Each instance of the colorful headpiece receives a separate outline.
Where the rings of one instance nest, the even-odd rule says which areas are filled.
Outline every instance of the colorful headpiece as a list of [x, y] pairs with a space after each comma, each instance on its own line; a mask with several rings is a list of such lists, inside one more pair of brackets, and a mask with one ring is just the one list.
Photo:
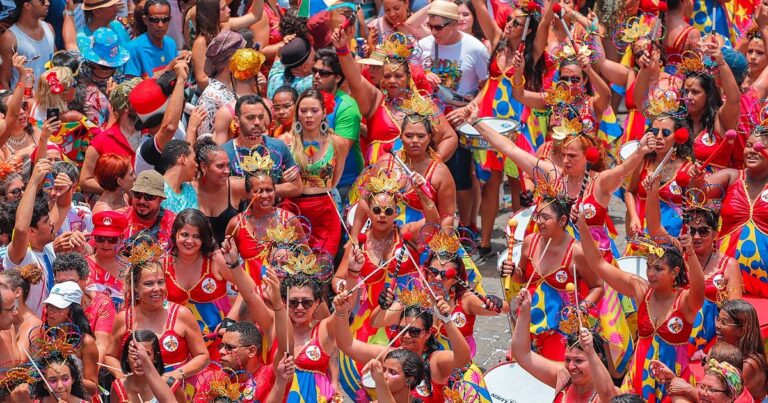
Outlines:
[[36, 382], [36, 377], [34, 376], [37, 372], [31, 367], [14, 367], [3, 370], [0, 374], [0, 392], [5, 391], [5, 393], [11, 393], [17, 386], [24, 384], [32, 384]]
[[569, 105], [574, 103], [576, 99], [576, 95], [577, 91], [574, 86], [570, 85], [570, 83], [560, 81], [555, 83], [545, 91], [544, 100], [546, 104], [550, 106]]
[[656, 242], [652, 239], [648, 237], [644, 236], [636, 236], [632, 237], [628, 237], [627, 242], [633, 246], [633, 249], [649, 257], [654, 257], [658, 259], [662, 258], [666, 254], [666, 249], [660, 244]]
[[146, 265], [147, 263], [159, 261], [164, 256], [166, 252], [161, 244], [151, 237], [151, 235], [147, 232], [144, 231], [125, 241], [121, 247], [121, 251], [118, 255], [129, 267], [133, 267]]
[[643, 114], [649, 119], [653, 120], [662, 117], [672, 117], [677, 118], [685, 116], [687, 113], [685, 106], [680, 100], [678, 91], [670, 88], [663, 88], [656, 86], [650, 90], [643, 106]]
[[243, 395], [245, 391], [241, 392], [239, 378], [237, 373], [231, 369], [221, 367], [222, 372], [217, 371], [213, 377], [206, 382], [208, 389], [205, 395], [209, 401], [215, 401], [219, 399], [225, 399], [230, 402], [238, 402], [247, 397]]
[[373, 166], [368, 170], [363, 187], [368, 194], [378, 194], [382, 193], [391, 194], [398, 194], [402, 192], [407, 185], [407, 177], [402, 170], [396, 169], [389, 169]]
[[404, 289], [398, 294], [398, 298], [401, 304], [406, 308], [411, 307], [418, 307], [424, 309], [430, 309], [432, 306], [432, 301], [430, 296], [428, 293], [417, 287], [412, 288], [414, 289]]
[[719, 210], [719, 200], [712, 200], [707, 198], [705, 192], [699, 189], [691, 188], [686, 191], [683, 200], [683, 221], [687, 223], [693, 220], [692, 213], [699, 211], [709, 211], [716, 215]]
[[562, 117], [558, 126], [553, 127], [553, 131], [552, 138], [557, 141], [561, 141], [564, 140], [570, 136], [577, 136], [583, 133], [584, 127], [581, 117], [577, 116], [572, 119], [568, 119], [566, 116]]
[[262, 156], [258, 149], [252, 149], [250, 155], [244, 157], [240, 163], [240, 166], [243, 171], [249, 173], [254, 174], [258, 172], [262, 172], [270, 175], [275, 165], [270, 153], [268, 152]]
[[414, 45], [404, 33], [394, 32], [382, 43], [381, 49], [386, 54], [386, 58], [390, 63], [393, 61], [397, 63], [402, 63], [407, 61], [412, 55], [414, 51]]
[[[555, 57], [558, 61], [562, 61], [568, 59], [575, 59], [577, 55], [573, 45], [569, 42], [565, 42], [556, 50]], [[591, 57], [595, 53], [591, 47], [591, 44], [576, 40], [575, 45], [578, 50], [578, 55], [584, 54]]]
[[57, 74], [53, 71], [49, 71], [46, 76], [46, 80], [50, 88], [50, 92], [53, 94], [60, 94], [64, 92], [64, 87], [58, 78]]
[[713, 77], [717, 75], [717, 64], [709, 65], [703, 61], [701, 57], [697, 53], [690, 51], [686, 51], [681, 56], [681, 60], [678, 66], [677, 72], [683, 76], [692, 75], [709, 75]]
[[459, 255], [462, 244], [462, 240], [457, 230], [452, 227], [442, 227], [437, 224], [425, 224], [420, 230], [420, 239], [422, 244], [443, 264], [454, 259]]
[[10, 163], [6, 161], [0, 161], [0, 180], [3, 180], [11, 174], [16, 172], [20, 172], [21, 164], [17, 163]]
[[[438, 118], [441, 113], [440, 104], [431, 96], [425, 92], [417, 91], [411, 91], [409, 96], [399, 100], [395, 100], [394, 104], [396, 109], [406, 115], [414, 122], [428, 119], [433, 128], [440, 122]], [[414, 115], [418, 116], [414, 120]]]
[[288, 258], [287, 263], [282, 266], [282, 270], [290, 275], [302, 274], [313, 277], [322, 282], [329, 281], [333, 275], [333, 258], [323, 251], [313, 250], [308, 245], [300, 245], [292, 249], [292, 255]]
[[[595, 319], [585, 311], [580, 314], [576, 311], [580, 308], [573, 305], [567, 305], [559, 312], [559, 330], [566, 334], [574, 336], [578, 335], [581, 328], [593, 329], [597, 323]], [[579, 318], [581, 319], [581, 323], [579, 322]]]
[[257, 76], [261, 67], [265, 60], [265, 56], [260, 52], [250, 48], [242, 48], [235, 51], [230, 60], [229, 63], [230, 70], [234, 78], [240, 80], [246, 80]]
[[[619, 48], [623, 49], [642, 39], [654, 40], [663, 37], [663, 33], [653, 32], [654, 28], [659, 20], [657, 16], [652, 14], [643, 14], [639, 16], [634, 16], [626, 20], [615, 32], [614, 41]], [[663, 27], [660, 28], [663, 32]]]
[[732, 365], [726, 362], [719, 362], [711, 358], [708, 363], [708, 367], [707, 372], [712, 372], [723, 377], [732, 397], [736, 397], [740, 395], [743, 389], [743, 380], [740, 371]]
[[38, 358], [46, 358], [56, 353], [58, 353], [65, 357], [69, 356], [78, 352], [82, 342], [82, 336], [81, 332], [77, 326], [71, 323], [64, 323], [58, 326], [48, 327], [41, 325], [33, 329], [30, 333], [30, 354]]
[[538, 166], [540, 161], [545, 158], [540, 158], [533, 170], [532, 175], [532, 179], [534, 183], [534, 191], [536, 196], [541, 199], [545, 198], [550, 199], [557, 200], [565, 197], [564, 190], [564, 184], [562, 176], [560, 176], [556, 170], [545, 171], [545, 170]]

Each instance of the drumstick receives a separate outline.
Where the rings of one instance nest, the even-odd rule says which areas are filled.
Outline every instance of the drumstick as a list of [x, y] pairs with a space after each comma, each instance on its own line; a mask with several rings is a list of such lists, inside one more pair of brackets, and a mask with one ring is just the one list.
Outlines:
[[552, 238], [549, 238], [542, 252], [538, 262], [534, 268], [533, 266], [533, 272], [529, 278], [524, 288], [522, 289], [528, 289], [533, 278], [536, 273], [536, 269], [541, 263], [542, 262], [545, 255], [552, 240]]
[[725, 132], [726, 141], [724, 141], [720, 144], [718, 146], [710, 155], [701, 165], [701, 169], [703, 169], [707, 166], [713, 161], [715, 157], [721, 154], [721, 152], [725, 146], [731, 147], [734, 143], [738, 135], [737, 135], [736, 131], [731, 129]]
[[577, 47], [574, 41], [571, 33], [566, 23], [562, 14], [562, 7], [560, 3], [557, 3], [552, 6], [553, 10], [559, 21], [560, 21], [572, 47], [576, 56], [578, 56], [579, 52]]
[[394, 254], [391, 258], [382, 264], [378, 265], [372, 272], [360, 280], [353, 288], [346, 292], [349, 295], [353, 292], [360, 287], [365, 284], [365, 282], [377, 272], [387, 266], [395, 258]]
[[763, 143], [758, 141], [759, 142], [755, 142], [752, 148], [755, 151], [765, 158], [768, 159], [768, 151]]
[[525, 43], [527, 36], [531, 17], [532, 13], [536, 11], [537, 7], [536, 2], [530, 1], [525, 5], [526, 16], [523, 33], [522, 34], [521, 41], [518, 47], [517, 51], [522, 53], [525, 49]]
[[421, 315], [417, 315], [391, 340], [390, 341], [386, 347], [376, 356], [375, 360], [380, 360], [381, 356], [388, 352], [389, 348], [410, 328], [415, 321], [416, 319], [420, 318]]
[[236, 233], [242, 224], [243, 221], [247, 213], [256, 199], [258, 195], [254, 195], [251, 199], [249, 203], [236, 224], [232, 231], [229, 235], [233, 236], [234, 237]]
[[581, 316], [579, 303], [578, 296], [578, 292], [576, 284], [577, 284], [577, 270], [576, 265], [574, 262], [572, 266], [573, 270], [573, 273], [574, 279], [573, 283], [569, 283], [569, 287], [571, 284], [573, 287], [573, 292], [577, 313], [579, 322], [579, 326], [581, 329], [582, 325], [582, 318]]
[[53, 389], [46, 379], [45, 375], [39, 367], [35, 361], [24, 347], [19, 348], [23, 351], [30, 361], [30, 362], [34, 368], [38, 373], [46, 386], [51, 393], [53, 397], [58, 399], [57, 395], [53, 390]]
[[675, 144], [670, 148], [663, 159], [659, 164], [654, 171], [651, 176], [651, 180], [655, 179], [659, 174], [664, 165], [668, 162], [673, 152], [676, 150], [677, 146], [683, 144], [688, 141], [689, 133], [687, 129], [683, 128], [678, 128], [680, 129], [675, 130], [674, 135]]
[[510, 218], [507, 223], [510, 230], [510, 235], [508, 239], [508, 255], [507, 260], [511, 262], [513, 259], [513, 248], [516, 243], [515, 237], [516, 229], [518, 225], [518, 221], [514, 218]]
[[333, 209], [336, 213], [340, 221], [342, 227], [345, 231], [349, 239], [352, 240], [351, 235], [351, 233], [346, 224], [344, 219], [338, 209], [338, 207], [333, 197], [330, 193], [330, 191], [326, 191], [326, 193], [331, 201], [333, 205]]
[[415, 260], [410, 252], [411, 251], [407, 251], [407, 255], [416, 268], [417, 273], [421, 279], [425, 284], [427, 288], [427, 289], [435, 300], [437, 300], [437, 296], [424, 275], [421, 271], [420, 266]]
[[[404, 170], [409, 177], [413, 177], [413, 171], [397, 156], [393, 150], [393, 143], [387, 143], [382, 145], [382, 149], [385, 153], [389, 153], [392, 157], [395, 162]], [[434, 196], [429, 188], [428, 188], [426, 183], [422, 185], [421, 184], [420, 188], [424, 193], [426, 197], [431, 199]]]
[[577, 199], [577, 203], [581, 202], [587, 185], [590, 177], [589, 174], [594, 164], [597, 163], [600, 157], [600, 152], [598, 148], [594, 146], [589, 146], [585, 152], [587, 161], [584, 176], [579, 194]]
[[[401, 235], [403, 240], [401, 249], [398, 251], [398, 255], [393, 273], [393, 276], [390, 282], [390, 288], [394, 293], [402, 262], [405, 260], [404, 253], [407, 252], [410, 254], [407, 248], [408, 243], [412, 238], [412, 234], [408, 231]], [[417, 270], [419, 265], [416, 265]]]

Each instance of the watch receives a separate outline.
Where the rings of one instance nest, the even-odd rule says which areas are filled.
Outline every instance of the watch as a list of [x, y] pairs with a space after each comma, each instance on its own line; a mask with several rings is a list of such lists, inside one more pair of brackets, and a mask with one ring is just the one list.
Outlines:
[[62, 16], [68, 16], [73, 17], [74, 15], [74, 11], [72, 10], [65, 10], [62, 12]]
[[173, 376], [169, 376], [169, 377], [166, 382], [169, 387], [173, 385], [176, 381], [176, 380]]
[[234, 269], [240, 265], [240, 264], [239, 260], [237, 260], [231, 263], [227, 262], [226, 261], [227, 266], [231, 269]]

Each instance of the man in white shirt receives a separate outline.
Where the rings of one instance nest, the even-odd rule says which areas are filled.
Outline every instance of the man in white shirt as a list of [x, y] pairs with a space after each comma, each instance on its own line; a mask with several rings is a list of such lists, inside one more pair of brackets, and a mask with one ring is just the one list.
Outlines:
[[46, 197], [36, 197], [38, 190], [43, 184], [47, 175], [52, 171], [52, 163], [46, 159], [40, 159], [36, 163], [26, 188], [20, 201], [15, 215], [16, 219], [12, 238], [8, 248], [7, 254], [4, 258], [3, 265], [5, 269], [36, 263], [43, 269], [43, 278], [40, 283], [32, 286], [26, 302], [28, 307], [39, 316], [42, 312], [42, 303], [48, 295], [49, 291], [53, 284], [52, 264], [55, 259], [55, 255], [52, 242], [55, 234], [54, 225], [49, 212], [48, 201]]

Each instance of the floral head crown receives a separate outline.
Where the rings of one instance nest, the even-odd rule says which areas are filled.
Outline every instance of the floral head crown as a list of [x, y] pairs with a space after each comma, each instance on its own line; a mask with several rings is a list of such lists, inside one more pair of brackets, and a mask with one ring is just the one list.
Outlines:
[[329, 282], [333, 275], [333, 258], [326, 253], [318, 250], [312, 250], [308, 245], [299, 245], [292, 250], [292, 254], [288, 259], [286, 264], [282, 266], [283, 271], [290, 275], [302, 274], [316, 278], [320, 282]]
[[719, 201], [708, 199], [704, 191], [694, 188], [686, 190], [683, 200], [683, 221], [686, 223], [691, 222], [694, 218], [694, 213], [701, 211], [706, 211], [716, 216], [717, 212], [719, 209]]
[[712, 372], [723, 377], [730, 392], [730, 395], [735, 397], [740, 395], [743, 389], [743, 381], [740, 371], [732, 365], [726, 362], [719, 362], [711, 358], [708, 363], [708, 367], [707, 372]]
[[20, 172], [21, 164], [19, 163], [10, 163], [6, 161], [0, 161], [0, 180], [3, 180], [13, 173]]
[[398, 299], [403, 306], [407, 308], [410, 307], [418, 307], [424, 309], [430, 309], [432, 306], [432, 301], [430, 295], [421, 289], [415, 287], [412, 289], [405, 289], [401, 291], [398, 295]]
[[372, 166], [367, 173], [364, 184], [364, 190], [370, 194], [378, 194], [382, 193], [391, 194], [398, 194], [404, 191], [407, 182], [407, 178], [403, 171], [398, 169], [388, 169]]
[[559, 330], [568, 335], [575, 336], [579, 334], [581, 328], [593, 329], [596, 326], [597, 322], [592, 316], [584, 312], [580, 314], [576, 311], [580, 308], [573, 305], [567, 305], [559, 312]]
[[425, 224], [420, 230], [420, 239], [422, 244], [443, 264], [454, 259], [459, 255], [462, 245], [462, 241], [457, 230], [452, 227], [442, 227], [436, 224]]
[[441, 104], [428, 93], [416, 90], [417, 91], [410, 91], [410, 95], [399, 100], [395, 100], [394, 104], [396, 109], [404, 114], [413, 122], [424, 120], [428, 120], [433, 128], [437, 126], [439, 122], [438, 118], [442, 112]]
[[[642, 39], [654, 40], [663, 37], [663, 32], [658, 33], [659, 27], [663, 31], [663, 27], [661, 27], [659, 18], [655, 15], [646, 13], [639, 16], [634, 16], [630, 18], [615, 31], [614, 41], [619, 48], [623, 49]], [[654, 28], [658, 29], [654, 33]]]
[[152, 238], [148, 232], [143, 231], [135, 236], [123, 242], [121, 248], [121, 252], [117, 255], [130, 267], [143, 266], [151, 262], [159, 261], [164, 256], [166, 252], [159, 242]]
[[46, 328], [43, 324], [30, 331], [30, 343], [29, 348], [32, 355], [38, 358], [46, 358], [58, 353], [65, 357], [75, 354], [79, 351], [82, 340], [82, 335], [78, 327], [71, 323], [64, 323], [60, 325]]
[[271, 173], [275, 165], [270, 153], [266, 153], [266, 155], [261, 155], [258, 149], [255, 148], [251, 150], [250, 155], [244, 157], [240, 163], [240, 166], [243, 171], [252, 174], [263, 172], [269, 174]]
[[413, 55], [414, 47], [412, 43], [406, 35], [402, 33], [396, 32], [390, 35], [382, 44], [381, 49], [386, 55], [386, 59], [394, 59], [395, 62], [402, 63], [408, 60]]
[[545, 91], [544, 100], [547, 105], [555, 107], [556, 106], [561, 106], [570, 105], [574, 103], [576, 99], [577, 89], [569, 83], [561, 81], [558, 81]]
[[643, 106], [643, 113], [648, 119], [653, 120], [662, 117], [666, 117], [681, 118], [686, 116], [687, 112], [683, 103], [681, 103], [678, 91], [668, 88], [662, 88], [657, 86], [650, 90]]
[[[538, 166], [539, 163], [543, 158], [537, 162], [537, 166], [534, 167], [532, 178], [536, 196], [541, 199], [551, 199], [553, 202], [565, 198], [564, 189], [564, 183], [562, 178], [555, 169], [548, 172]], [[545, 208], [542, 205], [540, 209]]]
[[209, 401], [215, 401], [219, 399], [224, 399], [229, 402], [238, 402], [248, 397], [247, 394], [252, 393], [252, 389], [247, 388], [241, 392], [241, 386], [238, 375], [234, 370], [222, 367], [222, 372], [215, 376], [207, 382], [208, 390], [205, 394]]
[[714, 77], [717, 75], [717, 64], [705, 63], [697, 53], [690, 51], [686, 51], [681, 56], [681, 60], [677, 67], [678, 67], [677, 71], [681, 76], [696, 75], [708, 75]]

